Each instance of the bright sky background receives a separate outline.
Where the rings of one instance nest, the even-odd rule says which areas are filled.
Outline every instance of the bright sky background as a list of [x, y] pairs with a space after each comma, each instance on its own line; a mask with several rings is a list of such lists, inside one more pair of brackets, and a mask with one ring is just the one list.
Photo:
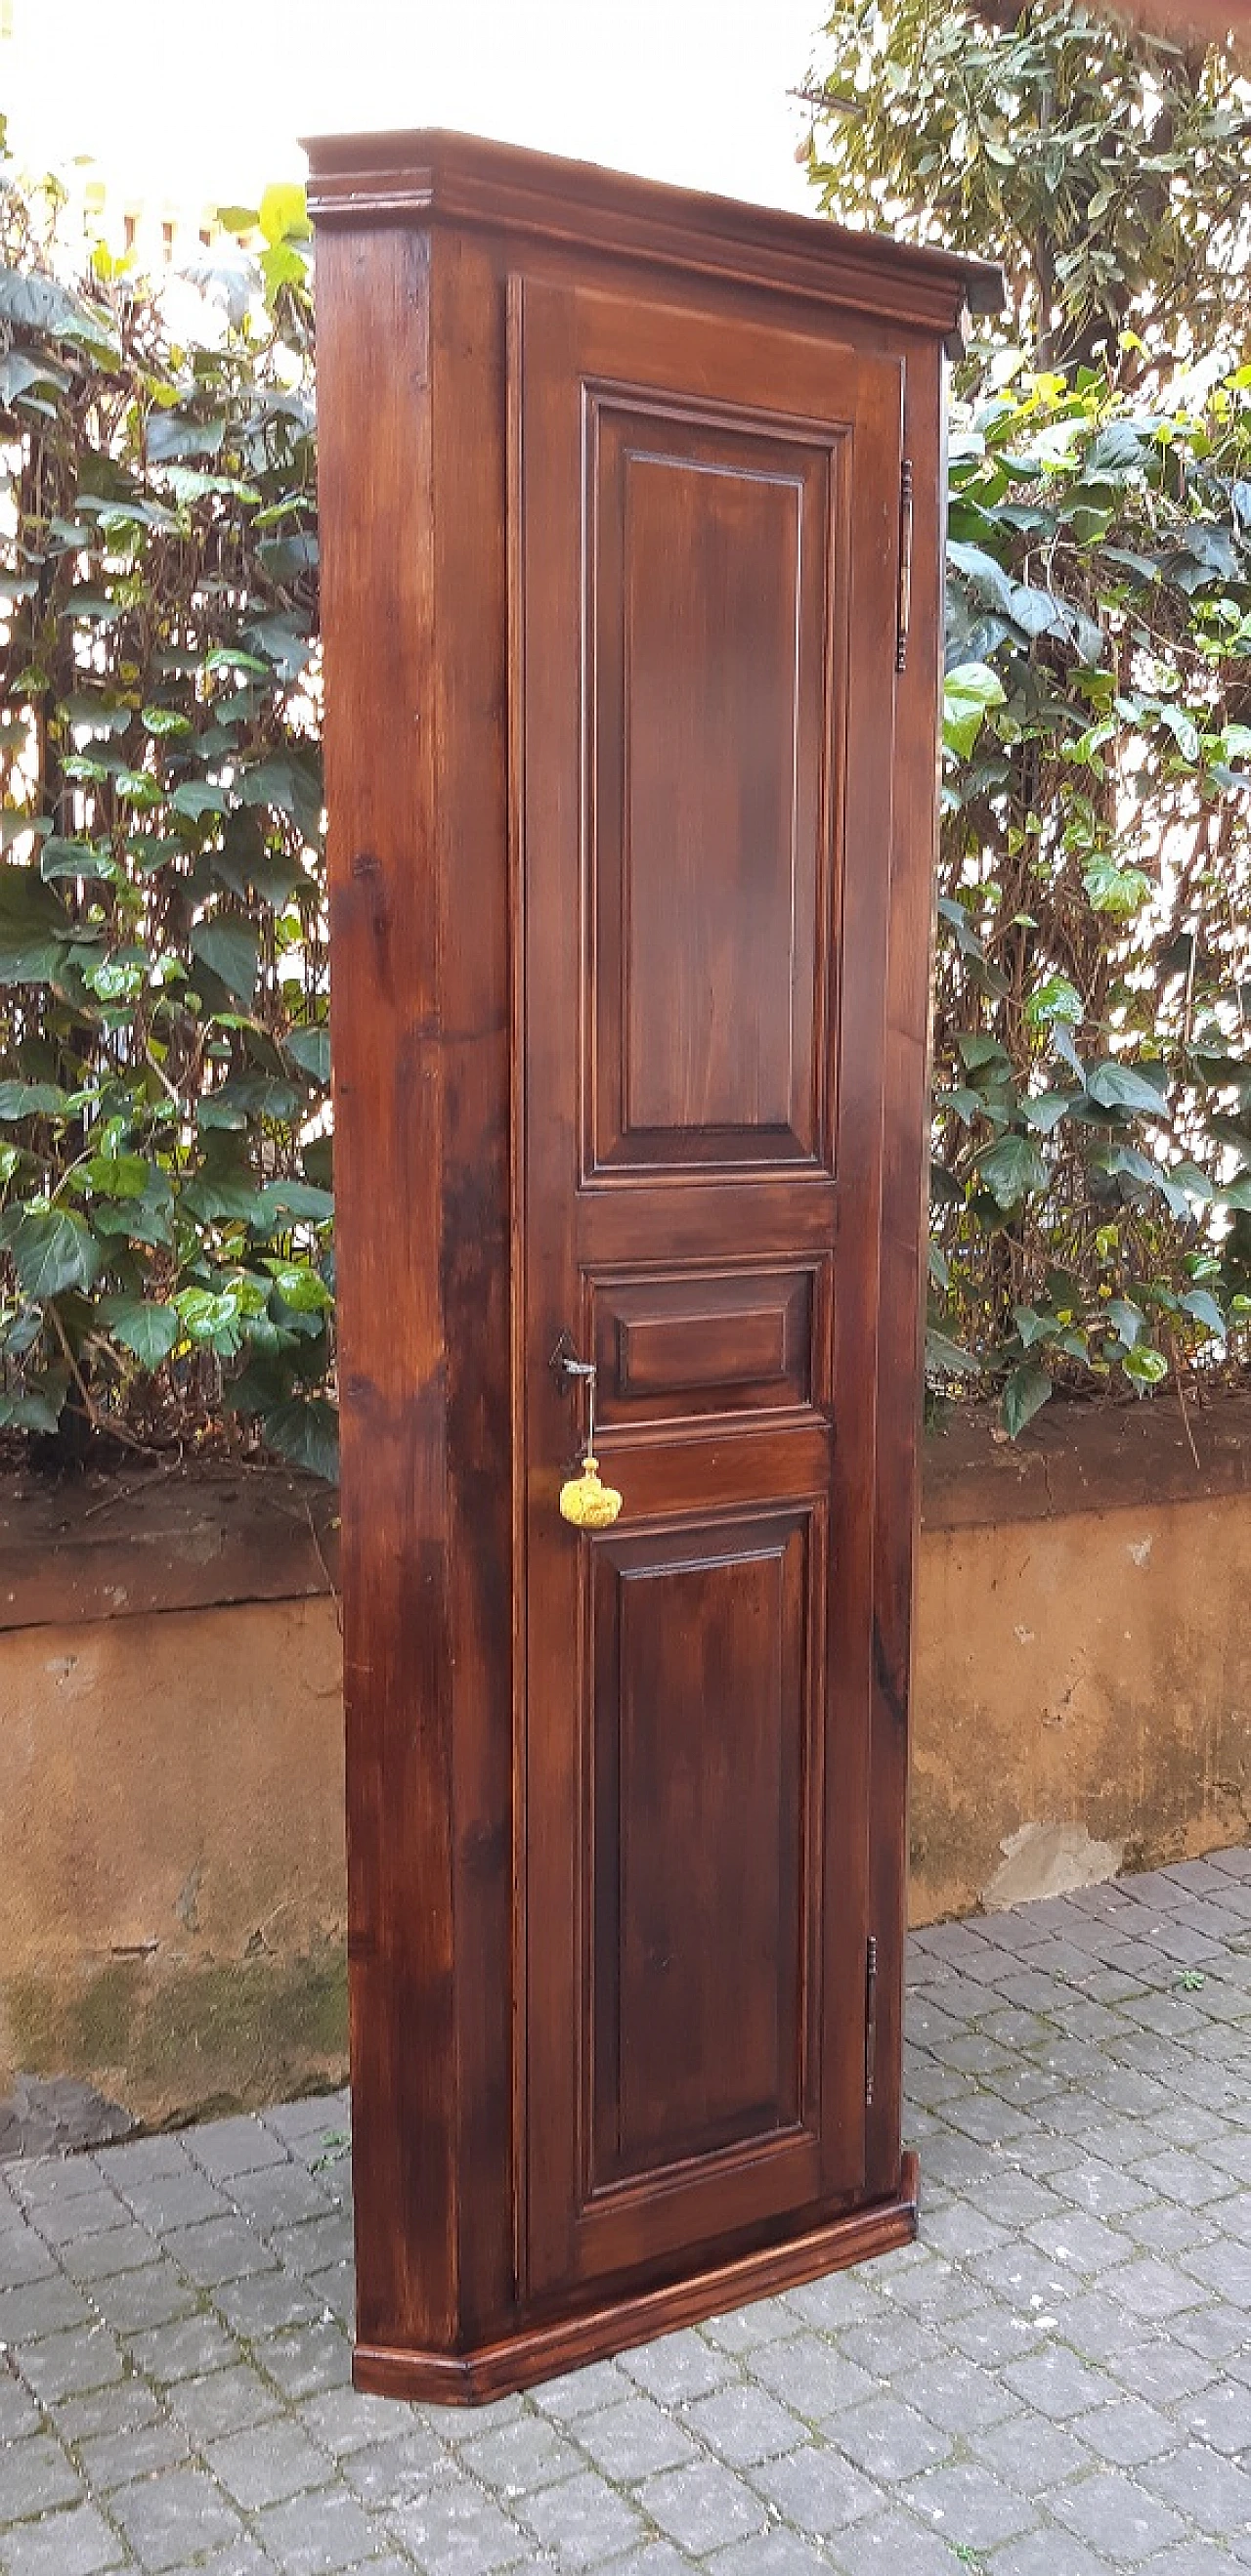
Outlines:
[[815, 202], [793, 155], [805, 129], [802, 110], [786, 93], [805, 79], [823, 13], [822, 0], [107, 0], [11, 0], [13, 35], [0, 45], [0, 106], [10, 117], [11, 141], [24, 162], [54, 166], [83, 151], [151, 198], [252, 201], [266, 179], [304, 175], [296, 138], [313, 132], [444, 124], [716, 191], [815, 212]]

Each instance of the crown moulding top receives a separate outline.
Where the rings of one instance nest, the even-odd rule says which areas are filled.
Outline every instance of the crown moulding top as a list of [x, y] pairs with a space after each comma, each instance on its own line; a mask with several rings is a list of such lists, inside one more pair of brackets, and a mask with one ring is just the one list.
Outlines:
[[915, 247], [885, 235], [849, 230], [822, 219], [706, 194], [471, 136], [425, 128], [414, 132], [314, 137], [303, 144], [310, 160], [309, 211], [319, 228], [412, 223], [483, 227], [558, 242], [774, 288], [931, 329], [954, 351], [962, 347], [967, 315], [998, 312], [1004, 300], [999, 268], [943, 250]]

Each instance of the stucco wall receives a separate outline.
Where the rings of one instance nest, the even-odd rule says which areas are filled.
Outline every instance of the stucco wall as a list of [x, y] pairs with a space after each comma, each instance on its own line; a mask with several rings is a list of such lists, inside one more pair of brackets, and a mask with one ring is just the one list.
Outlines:
[[[112, 1496], [12, 1494], [0, 1514], [0, 2095], [16, 2073], [78, 2073], [149, 2120], [278, 2094], [342, 2074], [346, 2033], [340, 1674], [331, 1501], [297, 1482], [234, 1475]], [[1251, 1838], [1251, 1400], [1236, 1400], [1198, 1425], [1199, 1466], [1179, 1425], [1157, 1415], [1057, 1423], [1007, 1454], [976, 1424], [930, 1449], [919, 1565], [914, 1692], [912, 1915], [918, 1922]]]

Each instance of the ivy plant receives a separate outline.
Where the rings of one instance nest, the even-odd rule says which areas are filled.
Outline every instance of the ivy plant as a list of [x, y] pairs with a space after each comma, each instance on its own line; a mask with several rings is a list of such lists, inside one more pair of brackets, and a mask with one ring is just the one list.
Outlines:
[[0, 1425], [79, 1451], [101, 1430], [122, 1443], [193, 1436], [230, 1419], [293, 1461], [333, 1474], [331, 1193], [326, 935], [318, 732], [317, 547], [308, 226], [299, 189], [279, 189], [228, 219], [255, 246], [157, 292], [99, 251], [87, 275], [67, 278], [57, 252], [55, 191], [22, 190], [8, 169], [0, 206], [0, 970]]
[[939, 1397], [995, 1390], [1007, 1431], [1018, 1433], [1054, 1391], [1147, 1393], [1168, 1380], [1200, 1389], [1245, 1370], [1251, 1314], [1251, 364], [1251, 311], [1242, 241], [1251, 98], [1228, 47], [1184, 49], [1071, 0], [1020, 8], [847, 0], [827, 30], [833, 58], [814, 87], [813, 176], [829, 209], [1003, 259], [1008, 310], [957, 371], [949, 453], [948, 592], [933, 1109], [930, 1379]]

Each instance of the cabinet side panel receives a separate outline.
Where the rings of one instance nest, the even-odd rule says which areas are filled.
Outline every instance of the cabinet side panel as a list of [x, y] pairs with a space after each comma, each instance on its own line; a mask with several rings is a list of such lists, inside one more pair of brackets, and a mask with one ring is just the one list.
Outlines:
[[432, 242], [437, 727], [443, 1109], [443, 1293], [446, 1342], [448, 1573], [451, 1627], [456, 2021], [459, 2094], [459, 2301], [462, 2338], [499, 2330], [514, 2293], [512, 2083], [512, 1680], [513, 1634], [510, 1321], [510, 939], [507, 823], [506, 286], [491, 248], [462, 233], [437, 231]]
[[317, 274], [327, 793], [329, 814], [342, 1426], [343, 1600], [347, 1729], [349, 1921], [359, 2333], [365, 2344], [445, 2346], [456, 2330], [456, 2068], [454, 2016], [447, 1500], [447, 1379], [440, 1260], [444, 1092], [435, 791], [429, 247], [421, 233], [382, 230], [320, 237]]
[[905, 450], [913, 466], [914, 520], [910, 633], [896, 700], [896, 784], [892, 862], [883, 1113], [883, 1181], [875, 1534], [874, 1671], [870, 1820], [871, 1914], [879, 1943], [873, 2100], [868, 2111], [868, 2185], [871, 2193], [887, 2194], [899, 2175], [904, 1944], [907, 1888], [907, 1803], [911, 1632], [922, 1398], [920, 1347], [927, 1243], [928, 1073], [942, 607], [942, 355], [935, 341], [918, 337], [908, 344], [905, 381]]

